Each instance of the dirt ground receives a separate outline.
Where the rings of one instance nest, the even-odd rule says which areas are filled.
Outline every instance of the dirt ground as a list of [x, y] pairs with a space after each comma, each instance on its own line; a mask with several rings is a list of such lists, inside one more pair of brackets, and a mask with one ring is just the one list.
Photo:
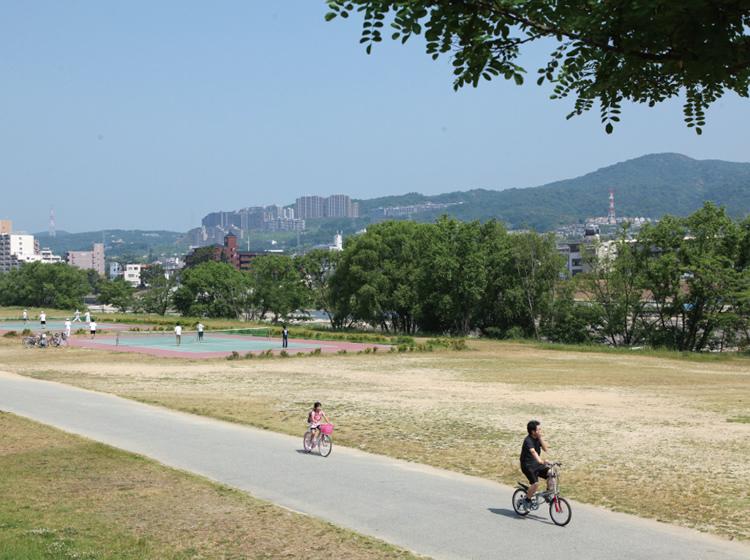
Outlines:
[[0, 369], [102, 391], [183, 410], [301, 436], [307, 411], [314, 400], [320, 400], [336, 425], [335, 442], [342, 444], [508, 483], [519, 480], [518, 458], [527, 420], [534, 418], [541, 420], [554, 459], [563, 461], [562, 492], [576, 499], [733, 538], [750, 540], [750, 495], [747, 472], [750, 461], [750, 359], [657, 357], [628, 354], [549, 350], [521, 343], [471, 342], [469, 351], [231, 361], [183, 361], [81, 350], [22, 350], [19, 345], [5, 340], [0, 343]]
[[319, 558], [323, 550], [327, 558], [376, 559], [416, 559], [413, 555], [386, 544], [252, 498], [243, 493], [159, 465], [152, 461], [99, 444], [8, 414], [0, 413], [0, 559], [17, 560], [55, 559], [186, 560], [221, 559]]

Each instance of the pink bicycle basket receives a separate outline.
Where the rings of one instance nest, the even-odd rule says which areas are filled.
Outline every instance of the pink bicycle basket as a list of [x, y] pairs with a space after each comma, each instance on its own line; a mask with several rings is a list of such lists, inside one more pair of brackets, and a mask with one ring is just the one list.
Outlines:
[[322, 433], [322, 434], [331, 435], [333, 432], [333, 428], [334, 428], [333, 424], [322, 424], [319, 426]]

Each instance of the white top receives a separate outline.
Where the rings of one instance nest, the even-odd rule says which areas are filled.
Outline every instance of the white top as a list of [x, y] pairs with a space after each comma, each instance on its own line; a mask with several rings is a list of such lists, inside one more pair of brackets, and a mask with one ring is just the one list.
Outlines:
[[24, 310], [23, 313], [23, 319], [27, 319], [28, 318], [28, 314], [26, 310]]
[[89, 322], [90, 320], [90, 312], [86, 312], [85, 315], [86, 321]]
[[41, 314], [40, 312], [39, 319], [41, 321], [46, 321], [46, 313], [42, 312]]
[[198, 323], [197, 327], [197, 331], [199, 332], [203, 332], [204, 328], [204, 325], [200, 323]]
[[70, 320], [66, 320], [64, 323], [65, 328], [66, 330], [70, 330], [71, 326], [71, 322]]
[[80, 313], [77, 309], [75, 312], [75, 316], [78, 317], [80, 316]]
[[178, 325], [174, 327], [174, 331], [176, 335], [176, 336], [180, 336], [182, 332], [182, 327], [179, 325]]
[[97, 323], [95, 321], [91, 321], [90, 324], [90, 330], [95, 331], [97, 327]]

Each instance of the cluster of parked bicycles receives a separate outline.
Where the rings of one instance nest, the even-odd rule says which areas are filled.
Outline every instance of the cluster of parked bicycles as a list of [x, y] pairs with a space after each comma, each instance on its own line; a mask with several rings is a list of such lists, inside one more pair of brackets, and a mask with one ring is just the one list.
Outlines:
[[36, 348], [59, 347], [66, 345], [66, 339], [65, 334], [56, 332], [54, 333], [43, 332], [37, 334], [27, 335], [22, 338], [22, 343], [25, 348]]

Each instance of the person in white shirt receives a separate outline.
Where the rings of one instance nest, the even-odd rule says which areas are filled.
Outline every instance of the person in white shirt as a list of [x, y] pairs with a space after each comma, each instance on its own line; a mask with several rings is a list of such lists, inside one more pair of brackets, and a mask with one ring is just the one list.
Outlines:
[[89, 323], [89, 327], [90, 331], [91, 339], [95, 338], [97, 328], [97, 324], [95, 320], [91, 320]]
[[66, 318], [65, 322], [64, 323], [64, 337], [66, 341], [70, 338], [71, 334], [71, 330], [72, 324], [70, 318]]
[[25, 326], [28, 321], [28, 313], [26, 309], [24, 309], [23, 312], [22, 316], [24, 324]]
[[203, 341], [204, 330], [204, 326], [200, 321], [197, 325], [197, 331], [198, 341], [201, 342]]
[[176, 338], [176, 344], [179, 346], [181, 344], [181, 340], [182, 328], [178, 322], [174, 328], [174, 330]]
[[85, 314], [85, 322], [91, 323], [91, 315], [89, 311], [87, 310]]
[[81, 322], [80, 311], [77, 309], [75, 310], [73, 322]]
[[40, 323], [42, 328], [45, 328], [46, 326], [46, 313], [43, 311], [42, 310], [39, 316]]

